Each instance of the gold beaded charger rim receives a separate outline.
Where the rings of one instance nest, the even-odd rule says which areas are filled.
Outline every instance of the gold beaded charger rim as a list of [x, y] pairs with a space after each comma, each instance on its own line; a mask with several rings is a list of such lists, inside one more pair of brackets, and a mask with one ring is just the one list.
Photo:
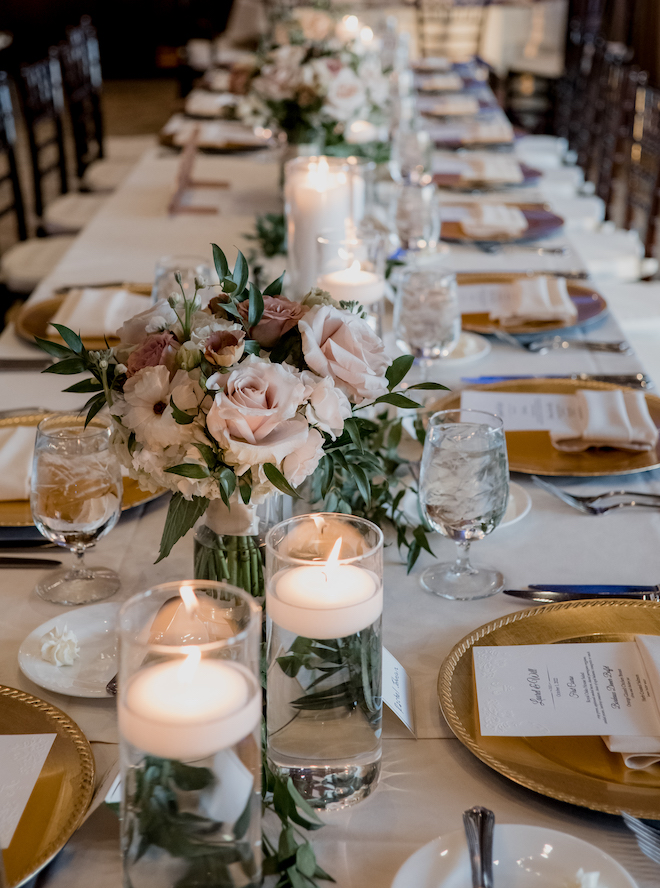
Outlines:
[[0, 734], [56, 734], [53, 744], [9, 845], [3, 852], [3, 856], [8, 888], [17, 888], [45, 866], [64, 845], [83, 820], [93, 795], [95, 774], [94, 757], [89, 743], [77, 724], [58, 708], [41, 699], [20, 690], [0, 684]]
[[[591, 284], [579, 284], [567, 279], [567, 291], [577, 310], [577, 321], [562, 321], [528, 322], [518, 325], [505, 327], [497, 320], [491, 320], [487, 312], [462, 314], [462, 328], [467, 331], [482, 334], [492, 334], [494, 330], [502, 330], [513, 335], [544, 333], [548, 334], [588, 323], [602, 316], [609, 309], [606, 300]], [[489, 272], [467, 272], [457, 274], [457, 285], [488, 284], [510, 284], [517, 280], [528, 278], [525, 273]], [[544, 276], [540, 273], [534, 276]]]
[[[654, 449], [646, 452], [632, 452], [610, 448], [592, 449], [575, 453], [567, 453], [553, 447], [549, 432], [544, 430], [510, 431], [505, 432], [510, 471], [551, 476], [589, 477], [622, 475], [646, 471], [660, 467], [660, 438]], [[538, 379], [519, 380], [468, 386], [469, 390], [478, 390], [509, 393], [530, 393], [573, 394], [580, 389], [613, 390], [623, 388], [614, 384], [592, 380], [542, 378]], [[454, 392], [426, 405], [422, 414], [426, 417], [439, 410], [454, 409], [460, 407], [461, 392]], [[660, 397], [644, 392], [650, 415], [656, 426], [660, 429]]]
[[[80, 286], [72, 286], [58, 289], [54, 292], [53, 296], [33, 303], [26, 303], [18, 312], [14, 320], [14, 325], [17, 335], [22, 339], [34, 345], [36, 336], [63, 345], [63, 340], [56, 330], [49, 326], [52, 319], [68, 294], [73, 291], [84, 289]], [[144, 283], [118, 283], [113, 285], [100, 284], [90, 288], [105, 291], [109, 294], [118, 290], [123, 289], [145, 297], [145, 310], [152, 304], [146, 299], [151, 295], [152, 285]], [[119, 338], [111, 336], [106, 337], [93, 337], [85, 336], [82, 342], [87, 349], [94, 350], [106, 349], [108, 344], [112, 346], [119, 344]]]
[[[11, 501], [0, 501], [0, 528], [21, 527], [28, 527], [34, 524], [29, 500], [13, 500]], [[122, 512], [150, 502], [163, 495], [166, 491], [162, 490], [155, 493], [142, 490], [134, 479], [123, 477]], [[50, 414], [44, 411], [32, 414], [24, 414], [16, 416], [0, 418], [0, 430], [13, 427], [26, 426], [36, 426], [39, 422]], [[78, 418], [79, 414], [71, 413], [72, 417]]]
[[660, 635], [660, 607], [655, 602], [610, 599], [578, 601], [541, 606], [511, 614], [480, 627], [457, 643], [441, 665], [437, 686], [440, 708], [455, 736], [473, 754], [492, 769], [516, 783], [542, 795], [575, 805], [615, 815], [624, 810], [639, 818], [660, 819], [660, 763], [640, 772], [625, 768], [621, 754], [610, 753], [600, 737], [485, 737], [480, 735], [472, 652], [472, 647], [527, 644], [624, 642], [633, 640], [636, 634]]

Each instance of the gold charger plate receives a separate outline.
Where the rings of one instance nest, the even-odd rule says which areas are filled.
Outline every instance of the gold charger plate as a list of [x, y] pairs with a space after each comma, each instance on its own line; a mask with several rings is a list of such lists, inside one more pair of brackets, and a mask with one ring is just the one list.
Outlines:
[[55, 733], [56, 737], [9, 846], [3, 853], [8, 888], [17, 888], [45, 866], [64, 845], [82, 821], [91, 799], [94, 786], [94, 759], [89, 743], [80, 729], [65, 713], [48, 703], [23, 691], [0, 685], [0, 734], [22, 734]]
[[639, 772], [624, 767], [622, 756], [609, 752], [600, 737], [540, 737], [526, 738], [484, 737], [480, 734], [471, 648], [475, 646], [630, 641], [637, 634], [660, 635], [660, 607], [654, 602], [609, 599], [572, 602], [542, 606], [514, 613], [478, 628], [459, 642], [443, 662], [438, 678], [438, 696], [441, 709], [453, 733], [480, 760], [509, 779], [538, 793], [561, 801], [612, 814], [619, 814], [623, 809], [636, 817], [660, 819], [660, 764]]
[[[535, 430], [531, 431], [506, 431], [506, 439], [510, 470], [527, 474], [581, 477], [614, 476], [645, 471], [660, 467], [660, 438], [654, 450], [646, 452], [634, 452], [605, 448], [588, 450], [576, 453], [565, 453], [552, 446], [549, 431]], [[567, 379], [529, 379], [479, 385], [470, 385], [468, 389], [501, 392], [573, 394], [580, 389], [615, 390], [622, 387], [610, 383]], [[425, 415], [440, 410], [459, 408], [462, 392], [454, 392], [429, 404], [424, 411]], [[646, 402], [653, 422], [660, 429], [660, 397], [645, 392]]]
[[[14, 324], [17, 335], [21, 338], [33, 344], [36, 336], [45, 339], [62, 344], [62, 339], [56, 331], [49, 327], [50, 322], [61, 305], [68, 293], [81, 287], [68, 287], [55, 292], [52, 297], [31, 304], [27, 303], [21, 308], [14, 319]], [[150, 296], [152, 288], [151, 284], [120, 283], [111, 286], [101, 285], [92, 288], [112, 292], [120, 289], [126, 289], [139, 295]], [[83, 343], [87, 349], [106, 349], [106, 341], [104, 337], [83, 337]], [[107, 341], [110, 346], [117, 345], [119, 341], [116, 337], [108, 336]], [[149, 302], [145, 300], [145, 309], [149, 308]]]
[[[15, 500], [11, 501], [0, 501], [0, 527], [28, 527], [34, 524], [29, 500]], [[143, 491], [134, 479], [123, 477], [122, 511], [150, 502], [162, 495], [165, 491], [154, 493]], [[21, 426], [35, 426], [48, 415], [45, 411], [33, 414], [26, 414], [10, 417], [0, 418], [0, 429]]]
[[[483, 334], [491, 334], [499, 328], [513, 335], [524, 334], [547, 333], [590, 323], [601, 317], [608, 308], [606, 300], [592, 286], [580, 284], [567, 280], [567, 291], [577, 310], [577, 319], [573, 321], [528, 322], [520, 325], [503, 327], [498, 320], [492, 320], [487, 313], [467, 313], [462, 315], [462, 328], [467, 331]], [[464, 273], [456, 275], [458, 285], [494, 283], [510, 283], [527, 276], [523, 274], [507, 273]]]

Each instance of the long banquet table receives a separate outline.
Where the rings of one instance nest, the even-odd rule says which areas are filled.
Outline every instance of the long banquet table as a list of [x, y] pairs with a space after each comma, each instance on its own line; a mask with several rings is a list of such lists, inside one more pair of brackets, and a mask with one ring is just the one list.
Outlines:
[[[642, 888], [658, 888], [660, 868], [642, 855], [621, 819], [550, 800], [518, 786], [490, 770], [454, 739], [438, 708], [435, 685], [442, 660], [456, 642], [478, 626], [525, 607], [515, 599], [500, 595], [478, 602], [453, 602], [431, 597], [418, 586], [418, 571], [407, 577], [393, 546], [386, 548], [384, 642], [414, 679], [417, 740], [389, 713], [385, 713], [383, 776], [375, 795], [353, 808], [326, 816], [328, 826], [312, 837], [322, 865], [335, 877], [340, 888], [387, 888], [398, 868], [414, 850], [437, 835], [461, 828], [461, 812], [476, 803], [492, 808], [500, 822], [529, 823], [565, 831], [595, 844], [621, 861]], [[201, 177], [231, 181], [220, 216], [166, 215], [179, 164], [177, 157], [156, 148], [148, 153], [78, 238], [53, 275], [42, 283], [30, 300], [46, 298], [57, 285], [125, 280], [150, 281], [157, 256], [168, 253], [210, 255], [209, 242], [216, 241], [231, 255], [233, 245], [245, 249], [255, 213], [270, 211], [276, 203], [277, 164], [268, 156], [199, 158], [196, 173]], [[514, 477], [529, 492], [534, 507], [524, 521], [498, 530], [474, 548], [474, 556], [503, 570], [509, 588], [534, 582], [654, 582], [660, 540], [660, 512], [625, 511], [600, 518], [582, 515], [533, 487], [525, 476]], [[22, 676], [17, 665], [18, 646], [30, 631], [62, 610], [36, 597], [34, 572], [5, 570], [2, 596], [3, 618], [0, 622], [0, 682], [46, 698], [72, 716], [90, 739], [103, 772], [115, 761], [117, 736], [114, 700], [85, 701], [44, 691]], [[180, 540], [167, 560], [154, 566], [167, 503], [163, 499], [128, 512], [113, 531], [99, 543], [93, 560], [115, 568], [123, 579], [117, 601], [156, 583], [191, 575], [192, 540]], [[84, 888], [92, 876], [97, 888], [119, 885], [118, 820], [101, 804], [39, 879], [41, 887]], [[539, 356], [494, 341], [490, 355], [479, 362], [443, 372], [438, 377], [455, 389], [462, 375], [513, 373], [629, 373], [642, 369], [636, 357], [572, 351]], [[33, 405], [58, 410], [79, 407], [79, 396], [63, 394], [61, 377], [25, 372], [3, 373], [0, 410]], [[0, 357], [24, 357], [35, 353], [8, 328], [0, 338]], [[660, 492], [660, 469], [626, 478], [626, 486]], [[615, 318], [611, 316], [586, 335], [601, 339], [622, 337]], [[572, 484], [572, 489], [609, 489], [607, 478]], [[450, 555], [451, 542], [437, 536], [432, 542], [436, 555]], [[547, 257], [525, 255], [526, 267], [542, 270]], [[463, 262], [490, 258], [458, 249]], [[431, 559], [423, 554], [421, 567]]]

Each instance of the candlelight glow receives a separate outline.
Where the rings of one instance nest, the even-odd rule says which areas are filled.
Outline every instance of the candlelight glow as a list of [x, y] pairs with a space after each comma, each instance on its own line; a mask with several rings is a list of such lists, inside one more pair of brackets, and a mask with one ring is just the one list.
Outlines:
[[325, 522], [323, 518], [317, 515], [313, 515], [312, 518], [317, 529], [322, 533], [325, 526]]
[[361, 41], [364, 45], [369, 45], [372, 41], [374, 36], [373, 32], [371, 28], [366, 26], [361, 29], [360, 33], [360, 37]]
[[343, 537], [339, 536], [336, 541], [326, 563], [326, 568], [334, 568], [338, 566], [339, 560], [339, 553], [341, 549], [342, 543], [342, 538]]
[[193, 680], [201, 660], [201, 650], [197, 647], [191, 647], [187, 653], [185, 659], [177, 671], [177, 681], [181, 684], [191, 684]]
[[342, 24], [346, 32], [353, 34], [357, 34], [359, 27], [359, 21], [357, 16], [353, 15], [348, 15], [343, 17]]
[[329, 171], [329, 165], [325, 157], [320, 157], [318, 162], [314, 165], [310, 167], [309, 176], [311, 185], [316, 191], [321, 192], [326, 191], [328, 187]]
[[192, 617], [197, 609], [198, 605], [198, 600], [191, 586], [180, 586], [180, 596], [183, 602], [186, 612], [189, 617]]

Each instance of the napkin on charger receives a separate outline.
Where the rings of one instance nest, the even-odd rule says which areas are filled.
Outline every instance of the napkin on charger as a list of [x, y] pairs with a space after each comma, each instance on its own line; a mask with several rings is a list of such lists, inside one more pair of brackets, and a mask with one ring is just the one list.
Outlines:
[[523, 175], [518, 161], [512, 155], [481, 152], [475, 152], [467, 155], [463, 155], [462, 159], [467, 161], [470, 168], [461, 174], [462, 179], [470, 181], [477, 181], [507, 184], [520, 184], [523, 180]]
[[567, 452], [580, 452], [592, 447], [609, 447], [636, 452], [648, 451], [654, 448], [658, 440], [659, 432], [650, 416], [644, 393], [619, 389], [602, 391], [584, 389], [575, 394], [580, 408], [572, 421], [575, 427], [569, 432], [550, 432], [552, 443], [556, 449]]
[[459, 224], [466, 235], [475, 238], [486, 238], [504, 235], [514, 237], [520, 236], [528, 227], [527, 221], [522, 211], [517, 207], [511, 207], [501, 204], [490, 204], [485, 203], [472, 206], [469, 213]]
[[513, 141], [514, 134], [513, 128], [507, 118], [503, 115], [481, 120], [477, 118], [465, 122], [466, 129], [464, 133], [462, 141], [466, 144], [473, 143], [509, 143]]
[[186, 113], [193, 115], [204, 117], [217, 117], [222, 115], [225, 109], [236, 104], [237, 97], [230, 93], [226, 92], [217, 93], [204, 90], [193, 90], [186, 99], [185, 106]]
[[101, 338], [105, 336], [115, 336], [118, 329], [129, 319], [148, 308], [149, 304], [148, 298], [123, 289], [113, 291], [99, 288], [83, 288], [69, 291], [50, 323], [66, 325], [83, 337]]
[[473, 96], [461, 94], [451, 95], [452, 94], [436, 98], [428, 108], [428, 113], [438, 116], [465, 116], [477, 114], [479, 111], [479, 101]]
[[420, 83], [419, 88], [421, 92], [429, 92], [447, 90], [453, 90], [457, 91], [463, 89], [464, 83], [462, 77], [455, 72], [449, 72], [445, 73], [438, 73], [428, 76]]
[[546, 276], [536, 276], [529, 278], [520, 278], [511, 285], [507, 299], [503, 299], [497, 308], [491, 309], [489, 315], [491, 319], [498, 320], [503, 327], [514, 326], [535, 321], [539, 322], [552, 321], [571, 323], [577, 321], [577, 309], [569, 296], [565, 279]]
[[[660, 737], [650, 737], [617, 735], [602, 737], [609, 751], [622, 754], [626, 767], [635, 770], [642, 770], [660, 762]], [[646, 670], [656, 702], [656, 706], [660, 711], [660, 636], [643, 636], [639, 635], [634, 638]]]
[[36, 426], [20, 426], [10, 428], [0, 429], [0, 501], [28, 500], [30, 495], [30, 482], [36, 433]]

